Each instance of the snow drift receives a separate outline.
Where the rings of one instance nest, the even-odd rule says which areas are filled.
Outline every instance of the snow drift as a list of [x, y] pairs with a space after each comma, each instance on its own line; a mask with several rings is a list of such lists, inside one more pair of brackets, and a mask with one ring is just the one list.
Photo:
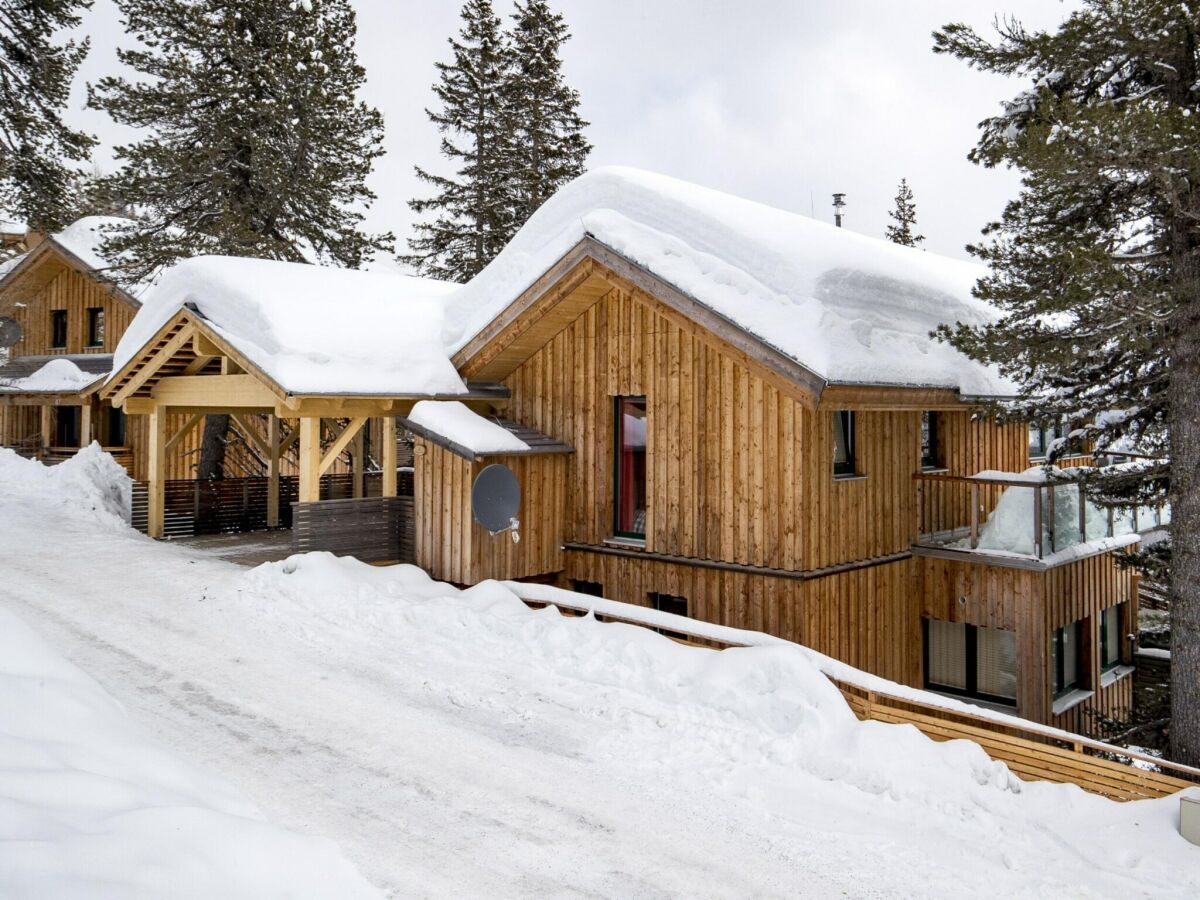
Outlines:
[[0, 497], [13, 498], [19, 496], [36, 498], [50, 509], [61, 509], [101, 527], [118, 529], [126, 527], [130, 518], [132, 481], [123, 467], [94, 442], [70, 458], [55, 466], [46, 466], [37, 461], [24, 458], [7, 448], [0, 448]]

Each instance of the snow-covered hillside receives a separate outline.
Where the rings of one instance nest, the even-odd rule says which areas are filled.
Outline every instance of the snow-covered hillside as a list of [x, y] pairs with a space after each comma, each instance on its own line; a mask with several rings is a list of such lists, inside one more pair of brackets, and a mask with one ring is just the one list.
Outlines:
[[[32, 464], [0, 454], [0, 607], [16, 613], [114, 694], [136, 720], [177, 753], [233, 781], [279, 825], [335, 840], [369, 880], [396, 896], [979, 896], [1188, 897], [1200, 894], [1200, 851], [1177, 836], [1177, 800], [1117, 804], [1066, 786], [1022, 783], [969, 742], [933, 743], [911, 728], [857, 722], [836, 691], [796, 648], [769, 646], [716, 652], [684, 647], [642, 629], [531, 611], [503, 586], [491, 582], [461, 593], [410, 567], [376, 568], [315, 553], [250, 571], [127, 532], [93, 501], [70, 504], [67, 496], [88, 494], [75, 479], [33, 476]], [[3, 779], [21, 764], [4, 758]]]

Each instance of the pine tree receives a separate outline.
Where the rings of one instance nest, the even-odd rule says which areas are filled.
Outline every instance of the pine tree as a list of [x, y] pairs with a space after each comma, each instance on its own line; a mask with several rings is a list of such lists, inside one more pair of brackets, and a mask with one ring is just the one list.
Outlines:
[[906, 180], [902, 178], [898, 188], [898, 192], [895, 199], [895, 208], [888, 213], [895, 223], [886, 227], [885, 232], [886, 239], [895, 243], [911, 247], [916, 247], [925, 240], [925, 236], [913, 233], [916, 222], [916, 208], [913, 193]]
[[[138, 218], [109, 232], [100, 251], [110, 260], [120, 260], [120, 277], [140, 282], [179, 259], [204, 253], [360, 266], [377, 250], [390, 250], [392, 235], [364, 235], [362, 208], [375, 198], [364, 182], [382, 153], [383, 125], [380, 113], [355, 97], [366, 77], [354, 54], [355, 14], [348, 0], [116, 0], [128, 30], [141, 46], [118, 51], [119, 60], [144, 78], [106, 77], [90, 89], [90, 103], [146, 136], [115, 151], [122, 164], [106, 193], [134, 205]], [[198, 474], [202, 478], [222, 477], [227, 416], [207, 417]]]
[[1172, 757], [1181, 762], [1200, 766], [1200, 696], [1192, 688], [1200, 679], [1200, 341], [1200, 4], [1175, 0], [1141, 0], [1135, 3], [1088, 0], [1054, 32], [1028, 32], [1016, 21], [998, 22], [999, 38], [994, 44], [960, 23], [935, 33], [935, 52], [952, 54], [983, 70], [1029, 79], [1033, 84], [986, 121], [970, 159], [985, 166], [1014, 165], [1023, 171], [1023, 189], [985, 233], [991, 240], [971, 249], [992, 268], [975, 292], [1001, 309], [1004, 317], [990, 328], [942, 328], [942, 336], [975, 358], [995, 363], [1022, 384], [1021, 396], [1007, 410], [1028, 419], [1061, 418], [1080, 425], [1050, 453], [1052, 459], [1080, 440], [1091, 440], [1098, 450], [1133, 446], [1151, 458], [1080, 470], [1091, 494], [1106, 505], [1170, 502], [1172, 517], [1169, 570], [1172, 628]]
[[118, 50], [119, 60], [144, 78], [105, 77], [91, 88], [89, 102], [120, 123], [143, 131], [146, 137], [115, 150], [122, 166], [112, 179], [111, 191], [137, 207], [137, 221], [108, 235], [102, 250], [109, 259], [120, 258], [126, 278], [140, 281], [182, 258], [204, 253], [361, 266], [377, 250], [389, 250], [392, 236], [362, 234], [363, 208], [375, 198], [364, 182], [384, 147], [381, 114], [355, 97], [366, 77], [354, 54], [355, 14], [348, 0], [116, 0], [129, 32], [143, 47]]
[[509, 88], [512, 50], [489, 0], [468, 0], [462, 10], [463, 23], [458, 40], [451, 37], [452, 61], [435, 63], [441, 78], [432, 88], [441, 104], [440, 111], [425, 110], [442, 135], [441, 154], [459, 165], [454, 177], [443, 177], [416, 166], [417, 177], [437, 190], [432, 198], [411, 200], [409, 205], [416, 213], [437, 212], [435, 220], [415, 225], [418, 236], [409, 240], [410, 253], [399, 258], [427, 276], [464, 282], [480, 271], [504, 247], [514, 230], [515, 208], [513, 170], [514, 136], [506, 95]]
[[57, 41], [58, 32], [78, 25], [81, 11], [91, 7], [91, 0], [0, 0], [0, 209], [25, 221], [33, 230], [54, 231], [68, 223], [74, 163], [86, 161], [96, 139], [70, 127], [62, 119], [73, 77], [88, 51], [89, 41]]
[[580, 94], [566, 84], [562, 71], [561, 47], [571, 36], [562, 15], [553, 12], [546, 0], [517, 0], [511, 34], [514, 64], [508, 101], [517, 131], [513, 155], [517, 207], [514, 224], [518, 227], [565, 183], [583, 174], [591, 147], [583, 133], [588, 124], [579, 115]]

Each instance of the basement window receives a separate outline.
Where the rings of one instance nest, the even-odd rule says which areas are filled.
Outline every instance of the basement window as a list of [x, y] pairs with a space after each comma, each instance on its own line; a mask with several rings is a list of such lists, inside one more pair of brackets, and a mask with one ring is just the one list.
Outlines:
[[87, 308], [87, 347], [103, 347], [105, 339], [105, 309], [101, 308]]
[[[664, 593], [650, 592], [648, 596], [651, 606], [656, 610], [686, 617], [689, 615], [687, 598]], [[654, 629], [665, 636], [679, 640], [687, 640], [687, 635], [665, 629]]]
[[925, 686], [932, 690], [996, 704], [1015, 706], [1017, 677], [1015, 633], [1007, 630], [934, 619], [924, 619]]
[[647, 506], [647, 446], [648, 428], [646, 397], [617, 397], [615, 413], [615, 519], [614, 528], [616, 536], [644, 541]]
[[834, 453], [833, 470], [835, 477], [848, 477], [856, 474], [856, 419], [854, 411], [841, 410], [832, 412], [833, 444]]
[[572, 579], [571, 582], [573, 591], [580, 594], [598, 597], [603, 597], [603, 587], [601, 583], [586, 580]]
[[63, 349], [67, 348], [68, 328], [67, 310], [63, 309], [51, 310], [51, 347], [54, 349]]

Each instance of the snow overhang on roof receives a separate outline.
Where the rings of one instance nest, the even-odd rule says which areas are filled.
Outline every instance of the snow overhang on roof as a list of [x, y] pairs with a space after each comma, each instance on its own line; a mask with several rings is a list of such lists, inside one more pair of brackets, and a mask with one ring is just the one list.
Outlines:
[[464, 395], [469, 391], [451, 363], [441, 340], [443, 305], [440, 298], [454, 286], [432, 280], [295, 263], [228, 257], [198, 257], [181, 262], [165, 272], [143, 299], [143, 306], [118, 344], [114, 357], [113, 376], [146, 352], [160, 330], [182, 311], [196, 318], [285, 393], [298, 396], [406, 397]]
[[461, 402], [424, 400], [416, 403], [408, 416], [401, 419], [405, 426], [415, 434], [470, 460], [491, 456], [538, 455], [573, 453], [572, 448], [542, 433], [505, 418], [478, 414]]
[[929, 335], [940, 324], [982, 324], [996, 320], [998, 312], [972, 295], [972, 286], [987, 270], [977, 265], [874, 239], [791, 213], [663, 176], [628, 168], [598, 168], [567, 185], [537, 212], [483, 272], [446, 298], [445, 342], [452, 352], [459, 352], [570, 251], [589, 238], [666, 283], [828, 383], [943, 388], [974, 396], [1007, 396], [1016, 388], [993, 367], [981, 365]]
[[77, 395], [99, 384], [108, 373], [113, 358], [109, 355], [93, 355], [16, 357], [0, 368], [0, 394], [64, 394]]
[[[27, 252], [0, 267], [0, 291], [19, 282], [33, 290], [39, 289], [43, 282], [56, 275], [64, 263], [82, 273], [94, 276], [115, 295], [135, 308], [140, 305], [137, 295], [146, 288], [142, 286], [129, 290], [108, 278], [106, 273], [113, 268], [99, 253], [106, 227], [129, 221], [120, 217], [88, 216], [80, 219], [61, 231], [48, 236]], [[61, 261], [58, 268], [31, 286], [27, 285], [27, 275], [38, 270], [43, 260], [54, 260], [57, 256]]]

